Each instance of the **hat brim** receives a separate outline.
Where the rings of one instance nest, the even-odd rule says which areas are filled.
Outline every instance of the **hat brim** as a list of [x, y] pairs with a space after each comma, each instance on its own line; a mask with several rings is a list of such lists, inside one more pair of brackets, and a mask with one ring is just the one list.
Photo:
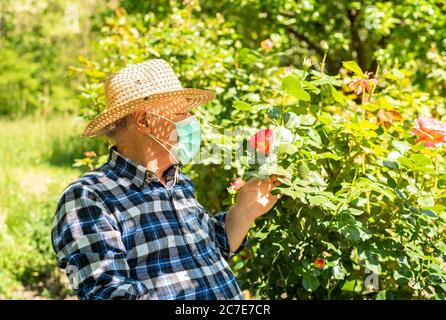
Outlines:
[[189, 88], [183, 88], [183, 89], [153, 94], [146, 97], [140, 98], [133, 100], [109, 110], [103, 112], [87, 124], [82, 134], [85, 137], [91, 137], [101, 135], [101, 130], [105, 128], [108, 125], [144, 107], [148, 104], [156, 104], [156, 102], [161, 102], [167, 99], [174, 99], [185, 98], [187, 102], [185, 108], [189, 110], [192, 108], [203, 105], [215, 98], [215, 93], [208, 90]]

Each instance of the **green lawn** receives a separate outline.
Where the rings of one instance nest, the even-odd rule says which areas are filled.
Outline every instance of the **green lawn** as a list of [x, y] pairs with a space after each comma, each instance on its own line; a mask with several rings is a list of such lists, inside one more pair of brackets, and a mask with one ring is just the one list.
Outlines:
[[80, 169], [72, 167], [74, 159], [83, 157], [83, 152], [87, 150], [97, 150], [100, 141], [81, 138], [80, 133], [85, 125], [85, 120], [72, 116], [60, 116], [49, 119], [29, 117], [18, 120], [0, 120], [0, 192], [0, 298], [64, 298], [69, 292], [64, 285], [65, 275], [56, 268], [50, 241], [50, 233], [53, 215], [61, 192], [70, 182], [82, 173]]

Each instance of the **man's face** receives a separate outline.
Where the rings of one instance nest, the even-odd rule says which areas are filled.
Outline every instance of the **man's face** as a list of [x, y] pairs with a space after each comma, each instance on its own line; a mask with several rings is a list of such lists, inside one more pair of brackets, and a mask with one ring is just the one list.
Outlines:
[[147, 108], [150, 112], [146, 112], [146, 120], [150, 129], [150, 133], [158, 138], [171, 144], [175, 144], [177, 141], [176, 127], [174, 123], [181, 121], [192, 116], [185, 100], [181, 102], [173, 102], [168, 100], [159, 104], [156, 108], [149, 106]]

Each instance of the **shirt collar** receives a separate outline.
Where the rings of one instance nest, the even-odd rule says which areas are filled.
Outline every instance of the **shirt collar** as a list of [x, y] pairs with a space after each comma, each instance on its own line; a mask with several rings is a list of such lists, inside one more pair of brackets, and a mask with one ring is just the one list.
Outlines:
[[[130, 179], [137, 187], [141, 187], [145, 181], [149, 183], [155, 180], [159, 180], [156, 174], [149, 170], [144, 166], [135, 162], [132, 160], [120, 154], [117, 150], [116, 145], [112, 145], [114, 146], [109, 147], [109, 152], [108, 163], [118, 174], [123, 175]], [[164, 173], [164, 177], [167, 183], [168, 182], [175, 177], [175, 169], [179, 169], [178, 176], [178, 181], [182, 179], [182, 176], [180, 167], [176, 168], [176, 165], [173, 165], [166, 169]]]

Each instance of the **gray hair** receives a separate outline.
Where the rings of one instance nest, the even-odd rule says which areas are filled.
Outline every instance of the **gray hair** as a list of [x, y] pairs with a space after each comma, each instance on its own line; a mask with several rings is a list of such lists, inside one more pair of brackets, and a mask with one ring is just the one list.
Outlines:
[[117, 138], [118, 139], [120, 134], [129, 128], [133, 121], [133, 113], [130, 114], [108, 125], [103, 129], [102, 129], [100, 134], [105, 136], [110, 140], [113, 142], [117, 142]]

